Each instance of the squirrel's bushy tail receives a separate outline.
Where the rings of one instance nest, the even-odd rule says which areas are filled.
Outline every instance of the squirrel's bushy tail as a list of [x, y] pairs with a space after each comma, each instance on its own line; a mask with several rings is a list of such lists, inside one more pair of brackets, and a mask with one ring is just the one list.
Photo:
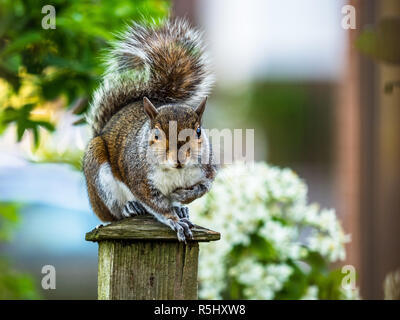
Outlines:
[[99, 134], [101, 130], [115, 113], [128, 104], [141, 99], [145, 96], [158, 102], [167, 103], [179, 102], [194, 106], [198, 104], [202, 98], [208, 94], [213, 81], [206, 54], [202, 42], [200, 33], [190, 27], [186, 20], [178, 19], [174, 20], [168, 20], [158, 26], [151, 26], [135, 23], [126, 30], [113, 45], [107, 58], [107, 67], [102, 84], [95, 92], [91, 103], [88, 121], [91, 125], [95, 135]]

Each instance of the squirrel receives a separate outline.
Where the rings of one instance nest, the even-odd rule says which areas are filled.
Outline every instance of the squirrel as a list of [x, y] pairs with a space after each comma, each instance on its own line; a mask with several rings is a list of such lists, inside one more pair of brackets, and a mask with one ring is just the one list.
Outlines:
[[[98, 89], [94, 93], [87, 118], [93, 132], [93, 136], [86, 149], [83, 159], [83, 168], [90, 202], [94, 212], [104, 222], [123, 219], [127, 217], [149, 213], [176, 232], [179, 242], [194, 238], [190, 229], [194, 226], [189, 217], [189, 210], [185, 205], [202, 196], [209, 191], [219, 168], [213, 162], [213, 154], [210, 142], [202, 127], [202, 118], [213, 79], [199, 32], [189, 26], [188, 21], [179, 19], [168, 20], [161, 25], [154, 25], [134, 23], [113, 42], [106, 60], [106, 70]], [[189, 132], [183, 140], [180, 132]]]

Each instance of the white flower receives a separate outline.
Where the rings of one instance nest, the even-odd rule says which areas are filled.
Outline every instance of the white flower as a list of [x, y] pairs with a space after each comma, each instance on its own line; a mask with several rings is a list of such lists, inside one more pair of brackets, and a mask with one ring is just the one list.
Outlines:
[[[350, 239], [343, 231], [334, 210], [320, 209], [317, 204], [307, 204], [307, 185], [291, 170], [272, 167], [260, 162], [248, 167], [238, 162], [221, 170], [215, 181], [210, 192], [190, 205], [192, 217], [196, 223], [221, 232], [221, 240], [216, 242], [201, 244], [199, 264], [200, 297], [206, 299], [219, 299], [226, 288], [228, 278], [234, 279], [244, 287], [242, 295], [249, 299], [272, 299], [285, 286], [294, 270], [292, 266], [297, 265], [311, 252], [319, 253], [328, 263], [345, 259], [345, 245]], [[318, 287], [310, 284], [303, 298], [309, 299], [318, 297]], [[254, 236], [258, 239], [258, 245], [269, 249], [256, 255], [250, 249], [254, 248]], [[232, 261], [233, 250], [239, 248], [243, 249], [238, 259]], [[349, 293], [343, 293], [343, 297], [351, 297]]]

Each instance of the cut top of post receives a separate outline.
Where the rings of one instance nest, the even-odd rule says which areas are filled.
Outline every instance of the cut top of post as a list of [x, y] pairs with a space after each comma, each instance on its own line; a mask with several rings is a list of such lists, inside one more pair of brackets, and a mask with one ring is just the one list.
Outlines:
[[[85, 239], [88, 241], [98, 242], [104, 240], [132, 240], [149, 241], [154, 240], [161, 241], [159, 240], [168, 241], [178, 241], [176, 233], [172, 229], [156, 220], [155, 218], [150, 215], [144, 215], [113, 222], [107, 225], [98, 227], [87, 233]], [[219, 240], [220, 238], [220, 233], [195, 225], [191, 230], [193, 235], [193, 239], [188, 241], [205, 242]]]

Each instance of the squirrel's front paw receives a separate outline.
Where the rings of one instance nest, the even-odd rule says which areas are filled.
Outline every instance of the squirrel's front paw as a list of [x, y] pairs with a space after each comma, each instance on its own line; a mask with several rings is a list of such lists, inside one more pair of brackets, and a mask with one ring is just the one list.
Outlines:
[[168, 219], [168, 221], [172, 229], [177, 232], [177, 236], [179, 241], [184, 242], [188, 239], [193, 239], [193, 235], [191, 231], [188, 223], [182, 219], [178, 220], [172, 219]]
[[128, 217], [130, 216], [143, 215], [147, 213], [146, 209], [138, 202], [136, 201], [129, 201], [125, 206], [123, 210], [123, 212], [124, 216]]
[[173, 202], [182, 202], [182, 201], [184, 198], [184, 192], [183, 190], [185, 189], [177, 189], [172, 193], [170, 194], [170, 198], [172, 201]]
[[189, 219], [189, 208], [184, 206], [174, 206], [173, 209], [176, 214], [177, 214], [181, 221], [185, 222], [189, 227], [189, 228], [193, 228], [194, 226], [194, 225]]
[[193, 197], [192, 196], [193, 191], [190, 189], [186, 189], [180, 188], [175, 190], [173, 191], [175, 192], [171, 193], [170, 197], [173, 202], [185, 203], [188, 199], [189, 198]]

